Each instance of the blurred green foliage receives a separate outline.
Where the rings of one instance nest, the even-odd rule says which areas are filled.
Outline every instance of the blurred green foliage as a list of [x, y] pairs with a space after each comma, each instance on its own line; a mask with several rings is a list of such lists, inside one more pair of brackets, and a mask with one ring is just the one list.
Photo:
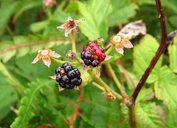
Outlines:
[[[92, 40], [101, 37], [105, 40], [101, 45], [105, 47], [108, 45], [110, 37], [115, 34], [127, 23], [138, 20], [142, 20], [146, 25], [148, 34], [143, 37], [138, 37], [133, 40], [135, 47], [133, 50], [126, 50], [125, 56], [114, 55], [118, 53], [112, 52], [116, 59], [120, 57], [125, 69], [120, 69], [113, 58], [110, 62], [117, 76], [120, 79], [128, 94], [132, 94], [134, 86], [145, 70], [159, 45], [158, 43], [161, 35], [161, 31], [154, 0], [61, 0], [56, 0], [58, 6], [50, 7], [45, 7], [43, 0], [0, 0], [0, 127], [5, 128], [36, 128], [41, 125], [48, 124], [53, 127], [58, 128], [63, 128], [68, 127], [67, 121], [71, 117], [75, 110], [73, 103], [77, 102], [79, 97], [80, 91], [76, 90], [65, 90], [59, 93], [57, 85], [54, 81], [50, 80], [48, 76], [54, 75], [55, 67], [59, 65], [53, 61], [49, 70], [41, 61], [35, 65], [30, 64], [39, 49], [49, 48], [62, 55], [61, 60], [68, 61], [65, 55], [71, 48], [71, 44], [69, 39], [64, 37], [64, 32], [56, 29], [57, 26], [65, 22], [70, 15], [73, 19], [81, 19], [80, 27], [81, 31], [77, 39], [77, 50], [79, 55], [82, 47]], [[137, 101], [136, 112], [138, 124], [140, 128], [146, 127], [155, 128], [160, 128], [164, 127], [173, 128], [177, 127], [176, 117], [177, 109], [177, 74], [177, 36], [172, 44], [170, 44], [166, 53], [162, 56], [149, 78]], [[126, 107], [116, 100], [111, 102], [106, 99], [100, 90], [92, 85], [92, 81], [84, 71], [82, 65], [74, 65], [80, 69], [83, 74], [84, 86], [84, 97], [88, 100], [80, 102], [80, 114], [75, 123], [75, 128], [115, 128], [119, 127], [124, 128], [128, 128], [128, 116]], [[161, 0], [165, 12], [168, 32], [174, 31], [177, 27], [177, 0]], [[101, 77], [115, 90], [117, 90], [115, 83], [108, 77], [103, 64]], [[127, 81], [123, 81], [122, 72], [125, 76]]]

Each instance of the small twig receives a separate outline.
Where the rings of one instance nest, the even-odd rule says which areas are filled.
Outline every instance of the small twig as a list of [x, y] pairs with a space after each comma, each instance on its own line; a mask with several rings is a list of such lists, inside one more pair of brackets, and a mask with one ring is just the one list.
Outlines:
[[76, 103], [74, 103], [75, 110], [72, 116], [68, 119], [67, 123], [69, 127], [70, 128], [74, 128], [74, 124], [76, 120], [78, 117], [79, 116], [81, 115], [80, 108], [80, 104], [82, 101], [90, 103], [90, 101], [84, 98], [84, 87], [82, 83], [81, 88], [80, 94]]
[[58, 42], [67, 41], [69, 40], [63, 39], [50, 39], [48, 40], [43, 40], [36, 42], [24, 43], [10, 47], [0, 51], [0, 53], [1, 55], [6, 53], [9, 52], [13, 51], [14, 50], [26, 47], [35, 46], [37, 45], [50, 43], [54, 41]]
[[167, 45], [167, 36], [166, 27], [165, 18], [162, 7], [160, 1], [161, 0], [156, 0], [156, 6], [160, 20], [162, 34], [161, 37], [161, 43], [155, 55], [152, 59], [149, 65], [146, 70], [142, 76], [135, 89], [132, 96], [133, 100], [133, 102], [135, 102], [138, 95], [147, 79], [151, 72], [154, 67], [162, 54], [165, 49], [166, 49]]

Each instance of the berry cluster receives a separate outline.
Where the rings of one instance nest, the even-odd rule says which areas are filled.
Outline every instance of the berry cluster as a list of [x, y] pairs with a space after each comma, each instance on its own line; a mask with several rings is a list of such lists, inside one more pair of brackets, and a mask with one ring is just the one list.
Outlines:
[[98, 45], [97, 46], [97, 41], [93, 41], [87, 45], [84, 49], [81, 54], [81, 57], [85, 64], [85, 65], [90, 66], [90, 65], [94, 67], [96, 67], [100, 64], [99, 63], [105, 60], [106, 56], [104, 53], [104, 51], [102, 47]]
[[82, 79], [80, 77], [80, 72], [79, 70], [74, 68], [68, 63], [65, 63], [61, 66], [57, 67], [55, 71], [56, 75], [56, 80], [61, 87], [64, 88], [68, 89], [72, 89], [76, 86], [80, 86], [82, 82]]

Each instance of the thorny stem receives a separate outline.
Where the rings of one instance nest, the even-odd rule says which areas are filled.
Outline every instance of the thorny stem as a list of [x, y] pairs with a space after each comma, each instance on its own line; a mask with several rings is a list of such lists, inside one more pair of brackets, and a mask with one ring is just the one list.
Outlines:
[[135, 102], [138, 95], [147, 79], [151, 72], [154, 67], [162, 54], [165, 49], [166, 49], [167, 45], [167, 36], [166, 27], [165, 18], [161, 4], [160, 0], [156, 0], [156, 6], [158, 13], [158, 14], [160, 21], [162, 34], [161, 35], [161, 43], [157, 51], [156, 52], [155, 56], [153, 57], [149, 65], [144, 73], [141, 78], [135, 89], [135, 91], [134, 91], [132, 96], [133, 100], [133, 102]]
[[74, 31], [71, 32], [71, 38], [72, 46], [72, 50], [75, 54], [76, 52], [76, 43], [74, 35]]
[[123, 87], [116, 76], [115, 73], [112, 68], [110, 64], [105, 64], [105, 65], [109, 72], [112, 78], [116, 84], [122, 95], [123, 96], [127, 96], [128, 98], [128, 96], [125, 91], [125, 87], [124, 89]]

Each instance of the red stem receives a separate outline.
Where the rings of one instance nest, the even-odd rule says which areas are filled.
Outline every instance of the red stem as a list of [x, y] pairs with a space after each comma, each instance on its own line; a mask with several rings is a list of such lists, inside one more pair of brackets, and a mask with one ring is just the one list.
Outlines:
[[141, 78], [134, 91], [132, 97], [134, 102], [135, 102], [138, 95], [147, 79], [151, 72], [154, 67], [162, 54], [166, 48], [167, 46], [167, 37], [166, 26], [164, 13], [162, 8], [160, 0], [156, 0], [156, 6], [158, 13], [158, 14], [160, 21], [162, 34], [161, 35], [161, 43], [157, 51], [156, 52], [155, 56], [153, 57], [149, 65], [144, 73]]

